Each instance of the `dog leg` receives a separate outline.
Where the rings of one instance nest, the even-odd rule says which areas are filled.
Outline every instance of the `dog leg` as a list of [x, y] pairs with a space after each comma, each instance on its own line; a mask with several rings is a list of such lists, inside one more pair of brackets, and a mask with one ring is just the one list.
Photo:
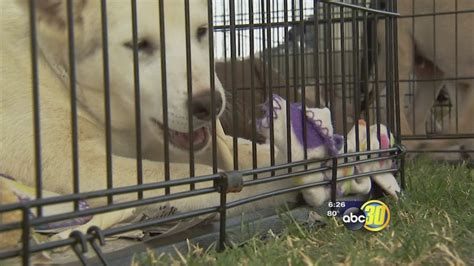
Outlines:
[[[458, 83], [457, 87], [458, 93], [456, 100], [456, 93], [455, 89], [448, 90], [449, 96], [455, 104], [452, 112], [454, 112], [454, 116], [458, 115], [458, 120], [450, 123], [450, 133], [457, 134], [455, 133], [466, 134], [474, 134], [474, 124], [472, 121], [472, 115], [474, 112], [474, 82], [470, 81], [471, 82]], [[474, 139], [469, 138], [467, 139], [452, 140], [464, 150], [474, 150]], [[470, 152], [465, 153], [460, 155], [465, 158], [468, 157], [472, 160], [474, 158], [474, 153]]]
[[[409, 33], [402, 29], [398, 31], [399, 37], [398, 49], [399, 63], [399, 80], [409, 80], [414, 66], [413, 62], [414, 58], [414, 43], [412, 38]], [[401, 126], [401, 130], [402, 134], [407, 135], [412, 135], [413, 133], [412, 128], [407, 121], [409, 121], [407, 112], [405, 109], [405, 96], [408, 92], [408, 82], [400, 82], [399, 89], [400, 115]]]
[[[448, 131], [447, 130], [442, 133], [453, 134], [474, 134], [474, 126], [471, 115], [474, 111], [474, 92], [472, 83], [458, 83], [458, 95], [456, 101], [456, 93], [454, 84], [449, 84], [448, 90], [447, 90], [452, 103], [454, 105], [451, 112], [454, 117], [458, 116], [457, 125], [456, 124], [456, 118], [450, 120]], [[462, 150], [474, 150], [474, 141], [471, 137], [466, 139], [450, 139], [426, 140], [418, 141], [420, 147], [426, 148], [426, 150], [434, 149], [435, 150], [459, 150], [461, 154], [453, 153], [445, 154], [437, 153], [430, 156], [434, 159], [444, 160], [448, 159], [453, 160], [466, 159], [470, 159], [474, 158], [474, 154], [471, 152], [463, 152]]]
[[[474, 133], [474, 123], [472, 123], [472, 115], [474, 111], [474, 82], [459, 82], [458, 84], [448, 91], [449, 96], [453, 104], [453, 108], [454, 116], [458, 115], [457, 126], [454, 120], [450, 125], [450, 133]], [[457, 96], [456, 95], [456, 86], [458, 91]]]
[[[398, 51], [399, 61], [398, 59], [399, 67], [399, 80], [406, 80], [410, 79], [410, 74], [412, 73], [414, 65], [414, 42], [409, 32], [406, 28], [402, 27], [402, 22], [398, 31]], [[377, 38], [379, 53], [377, 57], [378, 73], [378, 79], [381, 80], [379, 87], [381, 91], [387, 86], [386, 65], [386, 58], [385, 27], [385, 23], [381, 21], [378, 24], [378, 31]], [[399, 87], [400, 118], [401, 133], [404, 135], [413, 135], [412, 129], [408, 121], [407, 114], [405, 110], [405, 95], [408, 91], [408, 82], [400, 82]], [[416, 141], [404, 141], [404, 144], [408, 146], [409, 149], [416, 149], [418, 145]]]
[[426, 121], [428, 121], [430, 117], [431, 111], [436, 98], [442, 88], [442, 82], [439, 81], [434, 83], [421, 81], [416, 83], [415, 95], [413, 100], [414, 118], [412, 115], [410, 120], [411, 120], [414, 126], [414, 134], [418, 135], [422, 134], [426, 134]]
[[[220, 202], [220, 198], [219, 193], [211, 193], [203, 195], [175, 200], [169, 203], [181, 212], [194, 210], [208, 207], [219, 206]], [[136, 184], [136, 166], [136, 161], [132, 159], [116, 157], [114, 155], [113, 161], [117, 160], [118, 169], [114, 169], [114, 182], [117, 180], [113, 187], [132, 186]], [[285, 180], [281, 182], [277, 182], [273, 184], [265, 184], [244, 188], [240, 193], [230, 193], [227, 197], [229, 202], [267, 191], [287, 187], [290, 181]], [[143, 172], [144, 183], [160, 182], [164, 180], [164, 164], [160, 162], [143, 161]], [[270, 198], [261, 200], [257, 203], [236, 208], [230, 209], [227, 214], [232, 215], [240, 213], [245, 210], [251, 210], [265, 207], [267, 208], [281, 204], [287, 200], [291, 200], [292, 195], [285, 195], [283, 196]], [[251, 151], [251, 145], [239, 145], [239, 165], [240, 169], [246, 169], [251, 168]], [[171, 180], [175, 180], [181, 178], [189, 177], [188, 164], [172, 163], [170, 165]], [[195, 176], [200, 176], [212, 174], [212, 167], [200, 164], [195, 164]], [[269, 158], [268, 146], [260, 145], [257, 149], [259, 158], [262, 159], [261, 164], [266, 164], [264, 158]], [[195, 189], [201, 189], [214, 187], [214, 181], [195, 183]], [[189, 185], [183, 185], [170, 188], [172, 193], [179, 193], [189, 191]], [[159, 196], [164, 195], [164, 189], [160, 189], [147, 192], [144, 192], [144, 197]], [[122, 196], [116, 196], [117, 201], [133, 200], [136, 199], [136, 192]], [[100, 173], [96, 170], [90, 170], [91, 172], [85, 173], [81, 173], [81, 176], [91, 175], [92, 176], [105, 176], [105, 172]], [[103, 167], [101, 163], [96, 169], [100, 169], [104, 171]], [[102, 200], [101, 205], [106, 204]], [[98, 187], [96, 182], [94, 188]], [[89, 185], [85, 190], [91, 188]]]

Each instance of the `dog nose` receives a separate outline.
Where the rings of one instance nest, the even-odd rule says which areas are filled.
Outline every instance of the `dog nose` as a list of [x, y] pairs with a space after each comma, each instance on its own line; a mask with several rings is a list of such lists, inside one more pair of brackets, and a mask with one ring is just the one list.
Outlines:
[[216, 91], [214, 93], [215, 97], [214, 98], [214, 107], [212, 106], [211, 95], [212, 95], [210, 91], [198, 94], [192, 97], [192, 107], [191, 105], [193, 116], [201, 120], [206, 121], [210, 121], [212, 118], [212, 107], [215, 111], [215, 115], [218, 115], [222, 108], [223, 104], [222, 98], [220, 93]]

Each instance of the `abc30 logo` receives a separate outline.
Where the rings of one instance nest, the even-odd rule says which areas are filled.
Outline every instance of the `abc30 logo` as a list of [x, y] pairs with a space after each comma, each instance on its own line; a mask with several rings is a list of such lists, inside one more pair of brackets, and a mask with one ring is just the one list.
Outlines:
[[370, 200], [363, 204], [360, 209], [355, 207], [350, 208], [346, 210], [343, 214], [342, 219], [346, 227], [352, 230], [360, 230], [363, 226], [366, 230], [376, 232], [382, 230], [387, 227], [390, 221], [390, 210], [386, 204], [378, 200]]

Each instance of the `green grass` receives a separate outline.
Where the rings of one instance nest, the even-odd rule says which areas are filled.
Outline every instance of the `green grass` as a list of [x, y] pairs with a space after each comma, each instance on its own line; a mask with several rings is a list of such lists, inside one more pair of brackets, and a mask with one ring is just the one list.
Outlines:
[[465, 166], [442, 165], [423, 159], [407, 165], [408, 188], [402, 199], [398, 201], [388, 199], [384, 200], [390, 207], [392, 216], [390, 226], [381, 232], [353, 231], [347, 230], [338, 219], [330, 219], [325, 227], [310, 228], [302, 227], [293, 222], [288, 222], [288, 227], [282, 234], [276, 235], [271, 233], [265, 240], [255, 237], [239, 247], [230, 247], [220, 254], [211, 247], [207, 251], [190, 243], [188, 252], [172, 256], [168, 254], [157, 255], [151, 252], [135, 255], [134, 265], [159, 265], [166, 264], [181, 265], [185, 264], [194, 265], [284, 265], [342, 264], [361, 265], [391, 265], [395, 264], [430, 265], [435, 264], [474, 265], [474, 217], [474, 206], [473, 202], [474, 184], [473, 171]]

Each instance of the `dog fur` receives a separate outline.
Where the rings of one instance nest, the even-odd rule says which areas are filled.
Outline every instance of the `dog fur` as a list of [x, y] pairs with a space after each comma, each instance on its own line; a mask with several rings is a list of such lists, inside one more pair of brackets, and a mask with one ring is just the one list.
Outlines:
[[[21, 236], [21, 230], [10, 230], [12, 231], [5, 232], [0, 234], [0, 248], [3, 249], [15, 244]], [[0, 176], [0, 204], [9, 204], [17, 202], [17, 197], [13, 193], [13, 192], [8, 189], [7, 185]], [[19, 211], [8, 212], [0, 215], [0, 224], [7, 224], [21, 221], [22, 217], [22, 212], [18, 210]]]
[[[71, 121], [66, 10], [66, 1], [58, 0], [36, 0], [39, 53], [38, 60], [39, 76], [42, 182], [45, 189], [64, 195], [73, 193], [73, 178]], [[0, 171], [29, 186], [35, 186], [35, 171], [32, 82], [28, 6], [26, 0], [1, 1], [1, 102]], [[100, 2], [92, 0], [74, 0], [74, 9], [77, 88], [77, 107], [79, 174], [79, 192], [107, 189], [102, 51]], [[108, 1], [108, 42], [110, 65], [110, 88], [112, 139], [113, 188], [137, 185], [137, 174], [135, 122], [133, 53], [130, 47], [132, 39], [131, 9], [129, 0]], [[141, 97], [141, 122], [143, 183], [165, 181], [163, 131], [152, 119], [162, 122], [162, 93], [158, 1], [139, 0], [138, 5], [138, 39], [143, 49], [139, 51], [139, 66]], [[166, 0], [164, 4], [166, 39], [167, 75], [169, 128], [181, 132], [188, 132], [184, 1]], [[190, 1], [193, 96], [210, 90], [208, 44], [207, 36], [199, 37], [197, 31], [201, 28], [207, 28], [207, 5], [205, 0]], [[191, 198], [181, 199], [171, 202], [180, 212], [219, 205], [219, 194], [212, 193]], [[188, 153], [170, 144], [170, 178], [175, 179], [189, 176]], [[195, 151], [195, 176], [211, 174], [211, 151], [209, 141], [204, 148]], [[229, 215], [260, 207], [270, 207], [295, 198], [293, 193], [229, 210]], [[258, 186], [245, 188], [242, 192], [229, 195], [229, 201], [265, 191], [287, 186], [290, 180]], [[242, 144], [239, 148], [240, 169], [251, 168], [251, 146]], [[259, 148], [259, 163], [266, 164], [268, 156], [268, 148]], [[136, 193], [114, 196], [114, 201], [133, 200], [137, 198]], [[88, 201], [92, 207], [106, 205], [105, 198]], [[144, 192], [145, 197], [165, 194], [163, 189]], [[208, 123], [194, 118], [194, 128], [207, 127]], [[222, 86], [216, 77], [216, 90], [225, 102]], [[189, 190], [189, 185], [171, 188], [172, 193]], [[213, 186], [211, 182], [197, 184], [196, 188]], [[219, 160], [219, 167], [223, 168], [224, 163]]]
[[[431, 109], [444, 84], [451, 101], [454, 105], [453, 110], [458, 110], [458, 129], [455, 122], [442, 133], [474, 133], [474, 123], [472, 123], [472, 115], [474, 111], [474, 81], [470, 79], [461, 79], [465, 77], [472, 77], [474, 73], [474, 35], [472, 29], [472, 23], [474, 19], [474, 12], [455, 14], [436, 15], [434, 25], [432, 16], [410, 17], [398, 18], [398, 48], [399, 80], [410, 80], [410, 74], [415, 73], [417, 80], [413, 106], [409, 108], [414, 112], [414, 122], [413, 114], [404, 110], [405, 104], [405, 96], [408, 92], [408, 82], [400, 82], [401, 129], [403, 135], [424, 135], [426, 131], [426, 123]], [[407, 0], [399, 0], [398, 5], [398, 12], [403, 16], [448, 12], [455, 12], [455, 1], [447, 0], [419, 0], [415, 1]], [[404, 141], [409, 150], [430, 149], [436, 150], [445, 149], [474, 149], [474, 140], [470, 139], [446, 139], [448, 140]], [[385, 24], [382, 20], [378, 25], [378, 42], [380, 51], [377, 61], [379, 72], [384, 80], [385, 68], [386, 64], [385, 59], [386, 48], [385, 43]], [[474, 2], [470, 0], [459, 0], [457, 10], [474, 10]], [[435, 79], [440, 81], [421, 81], [424, 79], [428, 80]], [[459, 92], [456, 97], [456, 87]], [[458, 52], [456, 61], [456, 47]], [[457, 28], [457, 40], [455, 34]], [[451, 78], [462, 78], [457, 80]], [[445, 153], [442, 157], [446, 158]]]

